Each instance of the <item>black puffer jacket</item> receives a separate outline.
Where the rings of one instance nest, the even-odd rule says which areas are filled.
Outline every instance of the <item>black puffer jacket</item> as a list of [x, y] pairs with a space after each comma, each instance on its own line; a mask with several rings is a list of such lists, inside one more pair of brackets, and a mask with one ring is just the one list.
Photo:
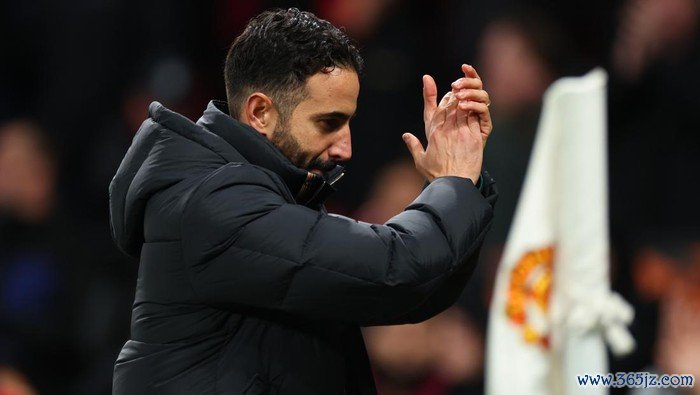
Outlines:
[[[154, 102], [149, 108], [150, 118], [143, 123], [110, 186], [110, 211], [113, 236], [122, 251], [141, 258], [129, 339], [115, 364], [113, 387], [114, 394], [373, 394], [375, 390], [359, 326], [418, 322], [439, 313], [455, 301], [474, 267], [480, 245], [491, 219], [495, 197], [491, 180], [484, 175], [482, 192], [467, 180], [455, 177], [438, 178], [403, 212], [383, 225], [373, 225], [327, 214], [318, 201], [330, 188], [322, 179], [293, 166], [271, 143], [251, 128], [228, 117], [225, 103], [212, 102], [196, 124]], [[300, 200], [310, 203], [311, 207], [296, 203]]]

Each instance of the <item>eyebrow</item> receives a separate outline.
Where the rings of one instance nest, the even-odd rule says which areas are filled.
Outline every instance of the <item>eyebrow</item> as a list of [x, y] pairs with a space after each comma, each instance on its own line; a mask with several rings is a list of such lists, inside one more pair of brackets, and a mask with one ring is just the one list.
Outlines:
[[313, 116], [313, 119], [316, 120], [330, 119], [347, 120], [352, 118], [356, 115], [354, 114], [349, 114], [339, 111], [332, 111], [334, 112], [318, 114]]

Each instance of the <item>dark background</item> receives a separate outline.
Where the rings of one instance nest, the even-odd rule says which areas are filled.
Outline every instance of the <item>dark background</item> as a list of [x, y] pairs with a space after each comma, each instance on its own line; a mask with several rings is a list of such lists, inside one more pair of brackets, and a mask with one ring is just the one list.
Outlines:
[[[459, 305], [476, 323], [477, 335], [483, 337], [492, 275], [512, 216], [537, 123], [542, 84], [517, 97], [515, 85], [496, 88], [499, 75], [516, 80], [532, 76], [526, 62], [485, 54], [498, 50], [498, 23], [516, 27], [536, 61], [543, 83], [563, 75], [581, 75], [599, 65], [609, 71], [609, 182], [614, 286], [638, 308], [633, 330], [640, 346], [633, 356], [612, 361], [611, 370], [639, 371], [666, 366], [659, 356], [664, 301], [675, 281], [684, 281], [695, 309], [698, 303], [700, 159], [697, 119], [699, 105], [698, 3], [691, 0], [568, 1], [349, 0], [283, 1], [140, 1], [92, 0], [56, 2], [44, 1], [2, 1], [0, 14], [0, 138], [10, 130], [31, 130], [28, 147], [31, 158], [45, 158], [38, 173], [21, 159], [1, 153], [17, 139], [0, 140], [0, 394], [3, 374], [45, 393], [109, 393], [112, 365], [127, 336], [137, 265], [119, 252], [110, 239], [107, 187], [151, 101], [156, 100], [196, 121], [210, 99], [225, 99], [222, 71], [226, 49], [251, 16], [267, 8], [297, 6], [345, 27], [356, 40], [366, 61], [356, 117], [352, 124], [354, 153], [339, 193], [329, 203], [330, 210], [352, 216], [369, 196], [378, 170], [408, 156], [400, 135], [407, 130], [422, 136], [421, 74], [434, 75], [441, 95], [459, 75], [459, 66], [466, 61], [480, 72], [493, 99], [494, 132], [485, 161], [502, 189], [495, 226], [484, 251], [482, 264]], [[43, 215], [24, 216], [12, 199], [1, 196], [14, 187], [8, 173], [24, 170], [23, 180], [46, 173], [48, 178], [35, 181], [48, 191]], [[482, 384], [479, 377], [442, 388], [451, 393], [480, 393]], [[411, 393], [414, 379], [395, 393]], [[643, 11], [655, 2], [659, 10]]]

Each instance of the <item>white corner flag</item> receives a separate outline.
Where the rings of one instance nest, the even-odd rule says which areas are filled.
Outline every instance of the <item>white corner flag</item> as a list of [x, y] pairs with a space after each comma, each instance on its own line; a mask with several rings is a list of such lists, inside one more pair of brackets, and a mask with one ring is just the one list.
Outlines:
[[490, 311], [487, 342], [486, 369], [486, 394], [491, 395], [534, 395], [605, 394], [609, 390], [601, 386], [580, 386], [576, 375], [609, 373], [604, 338], [615, 354], [624, 354], [634, 349], [634, 341], [626, 329], [633, 317], [633, 310], [623, 299], [610, 291], [606, 147], [606, 94], [607, 76], [604, 70], [596, 69], [581, 77], [566, 77], [554, 82], [546, 91], [536, 138], [526, 176], [497, 276]]

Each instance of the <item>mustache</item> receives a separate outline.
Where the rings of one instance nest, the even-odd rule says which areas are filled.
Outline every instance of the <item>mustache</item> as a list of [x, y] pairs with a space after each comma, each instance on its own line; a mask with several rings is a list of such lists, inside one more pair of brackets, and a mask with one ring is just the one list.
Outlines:
[[321, 157], [315, 157], [307, 167], [307, 170], [317, 169], [323, 172], [326, 172], [334, 169], [337, 165], [337, 163], [333, 161], [326, 161], [319, 158]]

